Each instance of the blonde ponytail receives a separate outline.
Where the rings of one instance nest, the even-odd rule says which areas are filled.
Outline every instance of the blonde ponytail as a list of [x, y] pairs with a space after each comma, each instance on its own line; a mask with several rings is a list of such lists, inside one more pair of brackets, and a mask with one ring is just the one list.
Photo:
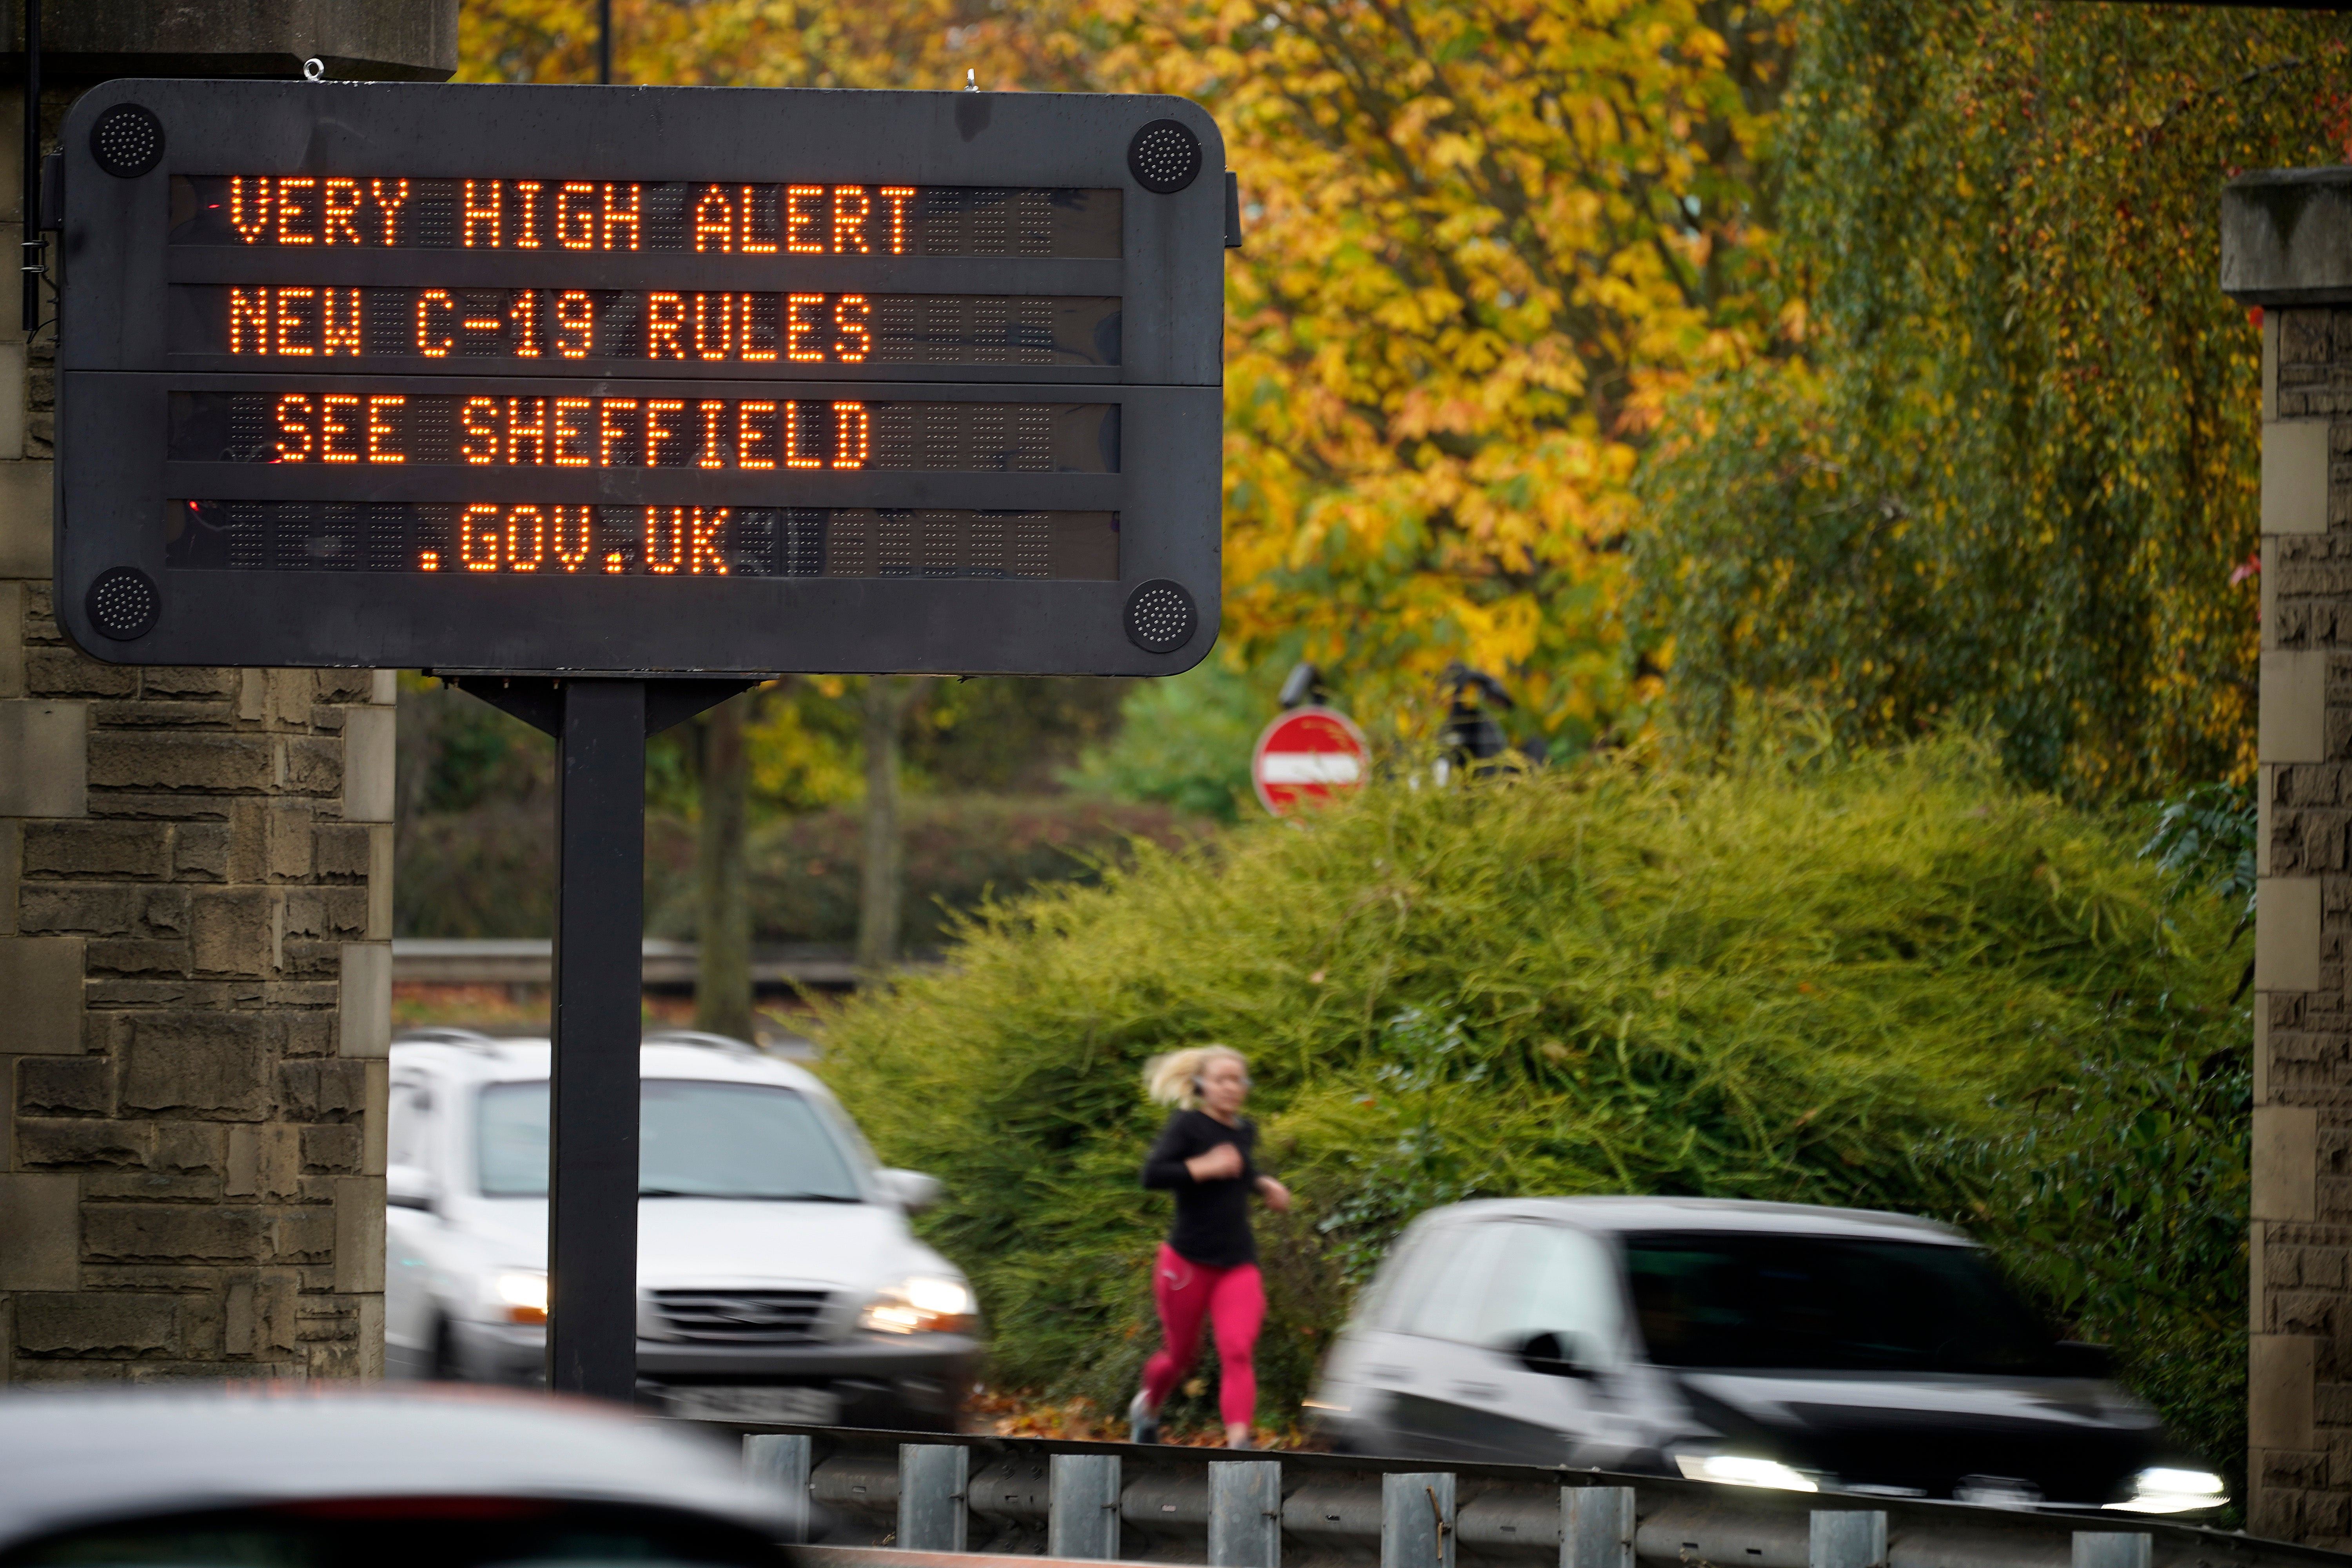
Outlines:
[[1239, 1052], [1221, 1044], [1206, 1044], [1154, 1057], [1146, 1063], [1144, 1079], [1146, 1090], [1151, 1100], [1189, 1110], [1200, 1108], [1197, 1081], [1212, 1061], [1223, 1058], [1239, 1063], [1246, 1075], [1247, 1061]]

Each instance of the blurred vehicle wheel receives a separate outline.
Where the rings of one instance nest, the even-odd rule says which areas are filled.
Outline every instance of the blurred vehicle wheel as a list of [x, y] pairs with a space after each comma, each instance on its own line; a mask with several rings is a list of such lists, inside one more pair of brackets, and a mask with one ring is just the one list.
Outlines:
[[463, 1382], [464, 1374], [457, 1357], [453, 1330], [446, 1316], [436, 1316], [428, 1375], [433, 1382]]

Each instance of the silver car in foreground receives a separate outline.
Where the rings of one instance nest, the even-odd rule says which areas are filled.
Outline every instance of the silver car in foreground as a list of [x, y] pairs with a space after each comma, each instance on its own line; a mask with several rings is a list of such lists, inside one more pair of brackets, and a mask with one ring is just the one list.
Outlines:
[[586, 1563], [781, 1568], [789, 1561], [776, 1542], [793, 1529], [782, 1498], [748, 1486], [723, 1445], [590, 1402], [490, 1391], [289, 1384], [236, 1385], [190, 1384], [155, 1388], [10, 1393], [0, 1396], [0, 1563], [13, 1568], [41, 1565], [268, 1564], [272, 1568], [487, 1568], [490, 1564]]

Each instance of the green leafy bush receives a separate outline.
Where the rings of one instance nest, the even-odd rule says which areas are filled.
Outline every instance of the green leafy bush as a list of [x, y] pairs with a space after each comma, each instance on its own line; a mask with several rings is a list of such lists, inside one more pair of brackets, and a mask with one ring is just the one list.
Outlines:
[[[1260, 1363], [1269, 1414], [1294, 1410], [1350, 1292], [1412, 1214], [1475, 1194], [1650, 1192], [1849, 1204], [1963, 1216], [2054, 1310], [2116, 1340], [2135, 1367], [2187, 1355], [2145, 1385], [2176, 1414], [2208, 1408], [2239, 1371], [2182, 1308], [2185, 1290], [2223, 1324], [2244, 1270], [2167, 1281], [2149, 1270], [2228, 1250], [2242, 1221], [2242, 1158], [2223, 1131], [2244, 1014], [2231, 1011], [2227, 911], [2204, 898], [2168, 905], [2165, 873], [2136, 857], [2132, 826], [2008, 786], [1984, 748], [1953, 740], [1848, 758], [1798, 740], [1702, 776], [1621, 760], [1474, 790], [1380, 788], [1307, 826], [1244, 826], [1209, 855], [1150, 851], [1097, 888], [1057, 888], [987, 910], [946, 972], [849, 1002], [826, 1022], [825, 1068], [887, 1159], [940, 1173], [948, 1197], [927, 1228], [975, 1278], [995, 1332], [995, 1373], [1009, 1384], [1117, 1407], [1153, 1341], [1146, 1266], [1165, 1223], [1164, 1198], [1138, 1190], [1137, 1166], [1160, 1116], [1139, 1093], [1144, 1058], [1178, 1044], [1222, 1038], [1253, 1057], [1268, 1164], [1294, 1182], [1300, 1209], [1258, 1221], [1273, 1305]], [[2185, 1240], [2136, 1258], [2158, 1231]]]
[[2237, 910], [2240, 931], [2251, 930], [2255, 917], [2259, 810], [2252, 783], [2221, 782], [2200, 785], [2158, 808], [2154, 830], [2140, 853], [2154, 857], [2160, 869], [2171, 875], [2185, 894], [2210, 893]]
[[1252, 797], [1251, 756], [1258, 733], [1280, 710], [1261, 680], [1226, 668], [1221, 658], [1214, 657], [1173, 678], [1139, 683], [1124, 696], [1119, 729], [1106, 743], [1087, 749], [1064, 781], [1080, 790], [1131, 800], [1164, 802], [1188, 813], [1233, 823], [1244, 808], [1258, 810]]
[[407, 816], [398, 824], [393, 891], [395, 934], [404, 937], [483, 938], [545, 938], [553, 931], [555, 860], [552, 802], [543, 797], [536, 801], [478, 803], [464, 811]]
[[1923, 1149], [1923, 1166], [1948, 1198], [1947, 1213], [1990, 1243], [2014, 1278], [2059, 1310], [2078, 1336], [2116, 1345], [2126, 1379], [2162, 1410], [2177, 1432], [2230, 1471], [2231, 1496], [2244, 1497], [2250, 1060], [2243, 1037], [2176, 1058], [2119, 1059], [2089, 1053], [2064, 1079], [2003, 1101], [1989, 1128]]

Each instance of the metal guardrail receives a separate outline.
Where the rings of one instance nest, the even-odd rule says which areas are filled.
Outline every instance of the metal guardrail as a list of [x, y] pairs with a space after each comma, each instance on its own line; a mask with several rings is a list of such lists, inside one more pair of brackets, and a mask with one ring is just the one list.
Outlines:
[[1440, 1471], [1425, 1461], [793, 1426], [740, 1426], [751, 1477], [806, 1500], [808, 1558], [821, 1568], [1017, 1568], [1044, 1555], [1080, 1562], [1202, 1563], [1213, 1568], [2347, 1568], [2352, 1556], [2178, 1524], [1841, 1493], [1811, 1494], [1538, 1467], [1465, 1464]]
[[[551, 983], [552, 939], [481, 939], [395, 938], [393, 942], [393, 978], [398, 984], [546, 986]], [[858, 976], [850, 951], [822, 945], [756, 945], [751, 952], [751, 977], [755, 984], [783, 987], [798, 984], [828, 989], [854, 988]], [[691, 942], [648, 938], [641, 944], [644, 984], [655, 987], [691, 986], [698, 969], [698, 947]]]

